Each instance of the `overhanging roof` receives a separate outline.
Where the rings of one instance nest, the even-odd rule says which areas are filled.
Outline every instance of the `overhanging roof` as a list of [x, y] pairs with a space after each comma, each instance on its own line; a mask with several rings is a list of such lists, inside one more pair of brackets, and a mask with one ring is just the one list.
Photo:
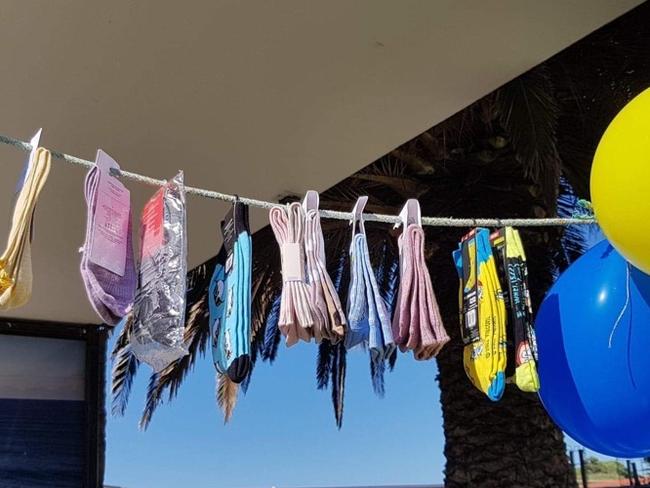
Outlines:
[[[1, 91], [0, 133], [27, 138], [39, 127], [44, 127], [43, 145], [90, 159], [99, 146], [118, 160], [124, 168], [158, 177], [169, 177], [179, 168], [185, 168], [188, 184], [272, 200], [281, 194], [328, 187], [641, 2], [637, 0], [581, 0], [572, 2], [504, 0], [482, 2], [474, 0], [317, 2], [209, 1], [103, 2], [29, 2], [9, 0], [0, 8], [0, 43], [4, 48], [0, 69]], [[97, 321], [86, 301], [78, 269], [85, 222], [82, 187], [83, 171], [56, 162], [36, 213], [34, 245], [34, 295], [29, 306], [2, 315], [79, 322]], [[218, 224], [226, 205], [193, 197], [189, 201], [190, 264], [197, 264], [216, 252], [219, 245]], [[8, 222], [12, 191], [24, 156], [14, 149], [1, 147], [5, 197], [0, 200], [0, 215]], [[130, 184], [136, 216], [152, 189]], [[265, 212], [253, 211], [253, 225], [266, 223]]]

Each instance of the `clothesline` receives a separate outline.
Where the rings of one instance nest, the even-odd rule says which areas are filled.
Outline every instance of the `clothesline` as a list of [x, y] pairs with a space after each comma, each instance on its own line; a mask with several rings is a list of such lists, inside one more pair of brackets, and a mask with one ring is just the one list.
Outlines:
[[[441, 217], [422, 217], [422, 226], [453, 227], [500, 227], [504, 226], [527, 227], [561, 226], [595, 224], [596, 220], [590, 217], [580, 218], [466, 218]], [[196, 187], [185, 186], [186, 193], [208, 198], [231, 202], [238, 200], [248, 206], [269, 209], [279, 204], [278, 203], [233, 195]], [[136, 173], [122, 170], [116, 172], [115, 176], [152, 186], [163, 186], [165, 181]], [[50, 151], [53, 158], [72, 164], [88, 168], [94, 167], [94, 162], [56, 151]], [[363, 213], [364, 220], [385, 223], [397, 223], [401, 221], [399, 216], [373, 213]], [[32, 149], [29, 143], [0, 133], [0, 143], [12, 146], [27, 152]], [[332, 210], [320, 209], [321, 218], [347, 220], [352, 219], [352, 213]]]

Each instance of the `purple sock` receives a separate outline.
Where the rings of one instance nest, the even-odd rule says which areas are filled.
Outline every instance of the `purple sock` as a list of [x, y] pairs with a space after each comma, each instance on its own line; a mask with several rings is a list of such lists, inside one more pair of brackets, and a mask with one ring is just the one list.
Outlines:
[[[93, 247], [93, 237], [96, 233], [99, 192], [98, 191], [100, 177], [104, 176], [96, 166], [87, 173], [85, 184], [85, 195], [87, 206], [87, 221], [85, 241], [82, 249], [81, 274], [90, 303], [103, 322], [109, 325], [116, 325], [130, 310], [133, 303], [137, 281], [133, 251], [130, 209], [128, 216], [128, 225], [126, 229], [126, 236], [120, 236], [121, 240], [126, 240], [126, 252], [123, 275], [114, 272], [101, 265], [95, 263], [92, 259], [97, 259], [97, 255], [91, 257], [91, 251]], [[111, 258], [103, 254], [102, 258]]]

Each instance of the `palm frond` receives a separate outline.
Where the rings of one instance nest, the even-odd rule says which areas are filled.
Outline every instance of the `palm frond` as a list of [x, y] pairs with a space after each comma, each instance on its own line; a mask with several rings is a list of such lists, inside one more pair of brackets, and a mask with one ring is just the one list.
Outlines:
[[277, 295], [273, 303], [270, 311], [267, 315], [264, 328], [264, 332], [265, 332], [262, 344], [260, 346], [260, 352], [263, 360], [268, 361], [272, 363], [275, 360], [281, 340], [281, 332], [278, 326], [279, 315], [281, 302], [281, 296]]
[[[496, 96], [501, 123], [509, 136], [517, 158], [524, 168], [526, 174], [535, 181], [543, 182], [546, 190], [553, 191], [556, 187], [560, 169], [560, 161], [557, 144], [557, 128], [560, 111], [554, 93], [554, 89], [549, 70], [542, 65], [527, 72], [499, 89]], [[555, 193], [552, 197], [551, 208], [555, 200]]]
[[133, 322], [133, 315], [131, 312], [124, 320], [124, 325], [118, 337], [111, 355], [113, 364], [112, 373], [112, 384], [111, 388], [112, 402], [111, 412], [115, 416], [123, 416], [127, 407], [131, 389], [133, 382], [139, 363], [136, 357], [132, 354], [129, 343]]
[[371, 360], [369, 361], [370, 365], [370, 372], [373, 389], [376, 395], [383, 399], [385, 393], [384, 374], [385, 368], [385, 364], [384, 360], [376, 362]]
[[341, 429], [343, 421], [344, 401], [346, 374], [346, 349], [344, 343], [341, 342], [336, 345], [333, 357], [331, 374], [332, 388], [332, 392], [331, 392], [337, 428]]
[[159, 376], [155, 373], [150, 376], [147, 390], [145, 407], [139, 423], [139, 427], [142, 431], [146, 430], [151, 420], [153, 414], [158, 406], [162, 402], [162, 398], [159, 392]]
[[[597, 225], [590, 226], [578, 225], [571, 225], [564, 229], [561, 239], [561, 250], [562, 254], [561, 259], [556, 260], [559, 271], [563, 270], [584, 253], [588, 249], [590, 240], [593, 241], [599, 231]], [[558, 216], [563, 217], [573, 217], [577, 210], [579, 200], [574, 190], [566, 178], [562, 178], [560, 182], [560, 190], [558, 200]]]
[[[282, 281], [281, 273], [280, 254], [278, 246], [270, 226], [266, 226], [253, 234], [253, 259], [252, 270], [253, 274], [252, 297], [252, 334], [251, 339], [252, 359], [257, 360], [258, 355], [265, 361], [274, 361], [280, 341], [280, 332], [277, 327]], [[244, 385], [248, 386], [248, 380]]]
[[[397, 297], [397, 290], [399, 279], [399, 258], [396, 240], [386, 228], [380, 225], [371, 227], [372, 231], [379, 234], [370, 239], [369, 251], [372, 258], [373, 266], [378, 285], [390, 316], [394, 308]], [[380, 397], [385, 396], [385, 382], [384, 377], [386, 369], [386, 361], [376, 362], [370, 361], [370, 375], [374, 392]], [[393, 370], [397, 356], [396, 353], [389, 358], [389, 371]]]
[[394, 349], [392, 353], [388, 358], [388, 363], [389, 369], [391, 372], [394, 368], [398, 357], [397, 349]]
[[219, 407], [222, 411], [224, 415], [224, 423], [228, 423], [232, 416], [236, 405], [239, 386], [228, 378], [228, 376], [217, 373], [216, 376], [216, 382], [217, 386], [216, 391], [216, 400]]
[[157, 374], [151, 376], [144, 409], [140, 422], [140, 426], [143, 430], [147, 428], [155, 410], [162, 402], [164, 393], [168, 390], [168, 399], [170, 400], [176, 396], [183, 381], [194, 365], [198, 356], [204, 354], [208, 345], [210, 336], [209, 327], [208, 288], [216, 258], [215, 257], [191, 271], [188, 275], [188, 281], [186, 311], [186, 320], [184, 332], [184, 341], [188, 346], [189, 353], [171, 364]]
[[329, 383], [331, 367], [332, 353], [333, 347], [329, 341], [323, 340], [319, 345], [316, 374], [317, 384], [317, 389], [326, 389]]
[[256, 363], [258, 354], [256, 350], [251, 349], [251, 363], [247, 374], [243, 381], [240, 384], [241, 389], [244, 394], [247, 394], [252, 378]]
[[601, 136], [617, 112], [631, 99], [650, 85], [650, 58], [648, 54], [648, 29], [636, 19], [647, 17], [650, 8], [646, 5], [638, 8], [646, 10], [640, 16], [630, 15], [618, 19], [619, 27], [599, 29], [575, 45], [550, 59], [547, 63], [556, 81], [557, 97], [561, 107], [560, 128], [558, 135], [559, 148], [562, 159], [562, 172], [580, 198], [589, 198], [589, 174], [594, 153]]
[[420, 196], [428, 190], [428, 185], [424, 184], [413, 178], [383, 175], [367, 173], [358, 173], [350, 177], [352, 178], [375, 184], [379, 186], [389, 188], [399, 195], [402, 198], [406, 199]]

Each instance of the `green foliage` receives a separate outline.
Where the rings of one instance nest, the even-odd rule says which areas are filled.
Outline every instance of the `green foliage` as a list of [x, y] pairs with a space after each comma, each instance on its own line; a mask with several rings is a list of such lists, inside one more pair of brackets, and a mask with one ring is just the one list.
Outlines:
[[588, 474], [589, 479], [597, 480], [596, 479], [608, 480], [628, 477], [628, 471], [625, 465], [617, 461], [605, 461], [594, 457], [590, 457], [585, 460], [585, 468]]

